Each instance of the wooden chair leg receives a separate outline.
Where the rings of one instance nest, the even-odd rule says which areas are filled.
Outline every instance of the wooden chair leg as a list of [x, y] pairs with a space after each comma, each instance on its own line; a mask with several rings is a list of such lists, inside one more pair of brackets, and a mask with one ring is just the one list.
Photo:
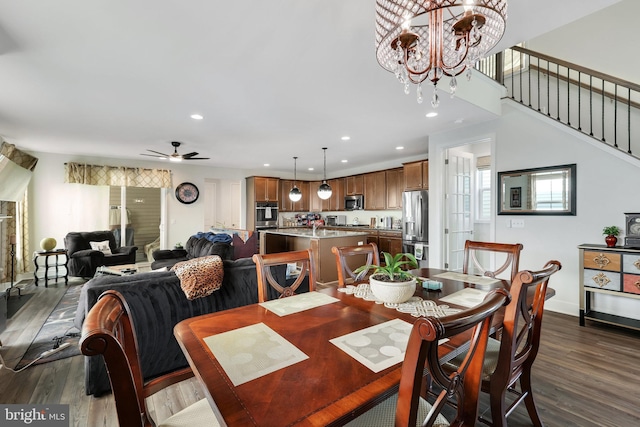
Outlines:
[[506, 415], [507, 409], [506, 400], [505, 402], [506, 394], [506, 390], [503, 389], [496, 392], [493, 390], [489, 393], [490, 397], [491, 419], [493, 427], [507, 427]]
[[520, 384], [522, 392], [527, 394], [524, 400], [529, 415], [532, 422], [535, 427], [544, 427], [544, 426], [539, 416], [535, 402], [533, 396], [533, 391], [531, 385], [531, 366], [525, 368], [520, 379]]

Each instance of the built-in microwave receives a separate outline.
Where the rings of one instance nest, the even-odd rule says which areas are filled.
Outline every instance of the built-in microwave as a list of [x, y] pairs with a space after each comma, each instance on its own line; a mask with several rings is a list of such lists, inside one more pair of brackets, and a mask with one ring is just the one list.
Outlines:
[[364, 209], [364, 196], [362, 195], [352, 195], [350, 196], [345, 196], [345, 210], [359, 210]]

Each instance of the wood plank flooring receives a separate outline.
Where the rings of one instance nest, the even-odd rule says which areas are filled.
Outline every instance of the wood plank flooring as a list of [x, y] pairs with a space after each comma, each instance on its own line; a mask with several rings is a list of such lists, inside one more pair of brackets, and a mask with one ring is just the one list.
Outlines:
[[[546, 427], [616, 427], [640, 425], [640, 406], [638, 402], [638, 391], [640, 387], [640, 333], [619, 328], [587, 322], [587, 327], [579, 328], [577, 317], [549, 312], [545, 313], [541, 347], [534, 369], [533, 381], [537, 405]], [[31, 367], [20, 373], [14, 373], [4, 368], [0, 370], [0, 403], [65, 403], [70, 405], [71, 426], [118, 426], [112, 395], [94, 398], [84, 394], [84, 374], [83, 355], [56, 361]], [[8, 322], [7, 328], [0, 336], [3, 346], [0, 351], [8, 367], [15, 366], [66, 289], [63, 282], [46, 287], [30, 285], [23, 292], [34, 293], [34, 297]], [[205, 396], [197, 380], [191, 379], [158, 393], [147, 401], [154, 420], [160, 421]], [[531, 426], [523, 404], [508, 418], [509, 426]], [[487, 411], [487, 399], [484, 395], [480, 411]], [[73, 278], [68, 286], [78, 286], [83, 283]]]

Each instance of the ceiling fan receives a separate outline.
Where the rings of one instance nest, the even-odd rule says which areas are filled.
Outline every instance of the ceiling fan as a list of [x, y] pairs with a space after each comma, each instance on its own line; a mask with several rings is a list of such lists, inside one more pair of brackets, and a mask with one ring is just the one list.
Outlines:
[[146, 150], [156, 154], [148, 154], [144, 153], [140, 155], [142, 155], [160, 158], [164, 159], [168, 159], [171, 161], [194, 160], [199, 160], [210, 159], [203, 157], [195, 157], [200, 153], [196, 152], [193, 152], [181, 155], [177, 152], [177, 148], [182, 144], [176, 141], [172, 141], [171, 144], [174, 148], [174, 153], [170, 154], [166, 154], [152, 150]]

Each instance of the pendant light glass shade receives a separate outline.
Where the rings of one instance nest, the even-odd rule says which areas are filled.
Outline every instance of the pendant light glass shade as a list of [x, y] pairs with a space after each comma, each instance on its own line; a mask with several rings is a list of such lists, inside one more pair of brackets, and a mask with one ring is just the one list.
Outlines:
[[297, 157], [293, 157], [294, 159], [294, 185], [292, 189], [290, 190], [289, 195], [289, 199], [294, 202], [301, 200], [302, 196], [301, 192], [297, 186], [296, 180], [296, 169]]
[[323, 148], [324, 158], [323, 180], [321, 185], [319, 187], [317, 192], [319, 199], [326, 200], [330, 198], [332, 194], [332, 190], [329, 184], [327, 184], [326, 177], [326, 153], [327, 147]]

